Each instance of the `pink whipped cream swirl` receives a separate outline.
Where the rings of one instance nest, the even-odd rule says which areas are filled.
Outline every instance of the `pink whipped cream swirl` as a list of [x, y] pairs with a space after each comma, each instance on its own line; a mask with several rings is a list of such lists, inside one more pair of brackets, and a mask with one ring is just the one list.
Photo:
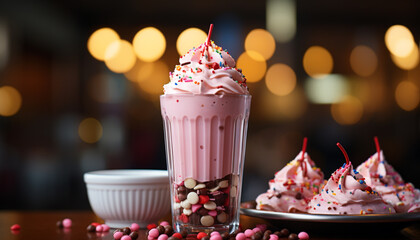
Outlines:
[[227, 51], [218, 46], [212, 41], [211, 41], [208, 47], [206, 43], [201, 44], [199, 47], [189, 50], [185, 55], [180, 57], [180, 65], [176, 65], [174, 71], [170, 73], [170, 82], [164, 86], [164, 94], [199, 94], [203, 95], [240, 94], [249, 94], [246, 84], [246, 79], [240, 69], [235, 68], [236, 64], [234, 59], [229, 55]]
[[281, 212], [307, 212], [307, 204], [312, 197], [319, 192], [320, 186], [323, 182], [323, 178], [324, 176], [321, 170], [317, 168], [307, 153], [304, 154], [304, 157], [302, 161], [302, 152], [300, 152], [293, 161], [289, 162], [285, 167], [276, 173], [274, 179], [269, 181], [269, 188], [267, 192], [259, 195], [256, 200], [257, 204], [257, 209]]
[[414, 187], [414, 185], [410, 183], [405, 183], [399, 173], [394, 170], [394, 168], [385, 160], [382, 150], [379, 155], [376, 153], [363, 163], [356, 168], [365, 178], [366, 183], [379, 193], [385, 201], [392, 205], [397, 212], [420, 212], [420, 191]]
[[364, 180], [363, 176], [354, 169], [350, 161], [349, 164], [345, 164], [334, 172], [320, 193], [312, 198], [308, 205], [308, 213], [325, 214], [378, 214], [395, 213], [395, 210], [390, 205], [383, 201], [380, 195], [369, 187]]

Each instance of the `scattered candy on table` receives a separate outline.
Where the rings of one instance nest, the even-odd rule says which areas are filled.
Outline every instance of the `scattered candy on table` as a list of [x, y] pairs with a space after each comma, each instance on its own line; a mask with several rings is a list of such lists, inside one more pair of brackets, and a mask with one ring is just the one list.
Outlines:
[[111, 229], [110, 228], [109, 226], [105, 224], [101, 224], [94, 222], [92, 223], [85, 229], [89, 232], [107, 232]]
[[165, 221], [163, 221], [161, 222], [160, 223], [161, 226], [166, 226], [170, 225], [169, 222]]
[[64, 218], [66, 219], [63, 219], [62, 224], [64, 228], [70, 228], [72, 225], [72, 220], [68, 218]]
[[18, 231], [22, 228], [21, 227], [19, 224], [15, 224], [13, 225], [9, 228], [13, 231]]
[[[230, 234], [226, 232], [222, 233], [215, 231], [210, 233], [200, 232], [197, 234], [188, 234], [188, 232], [184, 230], [180, 232], [175, 232], [170, 224], [166, 221], [162, 221], [159, 225], [153, 224], [149, 224], [147, 227], [148, 229], [146, 233], [148, 240], [180, 240], [184, 239], [191, 240], [195, 239], [202, 240], [250, 240], [248, 239], [257, 240], [278, 240], [286, 237], [291, 240], [309, 240], [309, 235], [305, 232], [301, 232], [298, 234], [292, 233], [287, 229], [285, 228], [279, 231], [272, 232], [271, 230], [268, 230], [266, 224], [259, 224], [255, 227], [242, 231], [240, 227], [235, 233]], [[137, 223], [132, 223], [130, 227], [126, 227], [117, 229], [113, 232], [113, 238], [116, 240], [138, 240], [140, 227]], [[110, 229], [109, 225], [93, 222], [85, 229], [89, 232], [108, 232]], [[60, 228], [69, 228], [73, 225], [71, 219], [66, 218], [61, 221], [58, 221], [56, 225]], [[13, 231], [19, 231], [21, 228], [19, 224], [14, 224], [9, 228]]]
[[[272, 232], [271, 230], [268, 230], [266, 224], [258, 224], [257, 227], [250, 229], [246, 229], [243, 231], [239, 228], [235, 233], [231, 234], [227, 233], [228, 232], [221, 233], [214, 231], [210, 233], [200, 232], [196, 234], [190, 234], [189, 236], [185, 230], [180, 232], [173, 232], [171, 225], [165, 225], [165, 228], [161, 225], [155, 227], [150, 229], [147, 233], [147, 240], [179, 240], [184, 239], [191, 240], [195, 239], [202, 240], [265, 240], [278, 240], [286, 238], [290, 240], [309, 240], [309, 235], [305, 232], [300, 232], [299, 234], [291, 233], [288, 229], [284, 228], [279, 231]], [[166, 231], [169, 229], [170, 227], [170, 231]]]
[[110, 228], [109, 226], [105, 224], [101, 224], [102, 228], [102, 229], [103, 232], [107, 232], [111, 229]]
[[130, 227], [131, 231], [138, 231], [140, 228], [140, 226], [136, 223], [132, 223]]
[[148, 231], [149, 230], [153, 228], [156, 228], [158, 226], [156, 224], [152, 223], [153, 224], [148, 224], [147, 227]]
[[96, 232], [102, 232], [103, 230], [102, 226], [100, 225], [99, 224], [96, 228]]
[[57, 220], [56, 226], [59, 228], [71, 228], [72, 224], [72, 220], [68, 218], [65, 218], [65, 219], [58, 221]]
[[308, 233], [304, 232], [301, 232], [298, 234], [298, 238], [301, 240], [305, 240], [309, 239], [309, 237]]

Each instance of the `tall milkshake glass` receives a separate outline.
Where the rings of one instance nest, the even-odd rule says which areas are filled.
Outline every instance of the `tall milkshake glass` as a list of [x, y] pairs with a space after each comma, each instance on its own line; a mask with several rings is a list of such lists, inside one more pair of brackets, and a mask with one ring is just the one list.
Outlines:
[[185, 230], [190, 233], [217, 231], [233, 233], [239, 226], [239, 213], [246, 142], [247, 128], [250, 110], [251, 96], [248, 91], [245, 78], [239, 69], [235, 68], [235, 61], [227, 52], [210, 41], [211, 25], [207, 42], [191, 50], [185, 55], [180, 57], [180, 63], [170, 75], [170, 82], [164, 86], [164, 95], [160, 96], [161, 110], [164, 126], [167, 160], [171, 187], [172, 221], [176, 232]]
[[236, 230], [239, 224], [239, 210], [247, 130], [251, 98], [251, 95], [161, 95], [161, 107], [164, 124], [168, 167], [172, 189], [172, 220], [177, 231], [185, 230], [189, 232], [208, 231], [214, 230], [228, 232]]

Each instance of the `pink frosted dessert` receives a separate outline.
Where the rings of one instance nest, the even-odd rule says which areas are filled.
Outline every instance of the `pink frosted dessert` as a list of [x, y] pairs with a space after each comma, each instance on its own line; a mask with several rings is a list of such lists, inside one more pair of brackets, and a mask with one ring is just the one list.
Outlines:
[[[320, 186], [323, 182], [323, 174], [321, 170], [315, 166], [309, 155], [303, 149], [293, 161], [289, 162], [286, 166], [275, 174], [275, 178], [269, 181], [269, 188], [266, 193], [263, 193], [258, 196], [256, 200], [257, 205], [257, 209], [281, 212], [307, 212], [307, 205], [310, 199], [315, 195], [319, 193]], [[304, 143], [304, 149], [306, 146], [306, 137]]]
[[251, 99], [246, 84], [246, 80], [241, 71], [235, 67], [235, 61], [227, 52], [210, 40], [212, 25], [207, 41], [196, 48], [191, 49], [185, 55], [180, 57], [179, 63], [170, 75], [170, 82], [164, 86], [164, 94], [160, 99], [162, 116], [164, 121], [167, 158], [168, 167], [172, 189], [172, 213], [173, 221], [176, 231], [186, 230], [190, 233], [213, 230], [233, 232], [239, 226], [239, 208], [243, 167], [247, 129]]
[[355, 171], [344, 150], [340, 144], [337, 144], [343, 152], [346, 158], [346, 163], [334, 172], [320, 193], [312, 198], [308, 205], [308, 213], [315, 214], [330, 214], [334, 215], [353, 214], [382, 214], [395, 213], [395, 210], [390, 205], [383, 201], [380, 195], [367, 185], [362, 175]]
[[356, 168], [365, 178], [366, 183], [370, 186], [382, 196], [383, 200], [391, 204], [398, 213], [405, 212], [420, 212], [420, 191], [414, 187], [412, 183], [405, 183], [399, 173], [395, 171], [393, 167], [385, 160], [383, 153], [380, 149], [379, 142], [375, 136], [375, 141], [377, 149], [376, 153], [363, 163]]

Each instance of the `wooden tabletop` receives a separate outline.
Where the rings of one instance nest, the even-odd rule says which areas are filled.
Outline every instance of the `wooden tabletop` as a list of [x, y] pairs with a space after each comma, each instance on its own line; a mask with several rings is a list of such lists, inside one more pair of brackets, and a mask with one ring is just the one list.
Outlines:
[[[107, 233], [90, 233], [86, 231], [87, 226], [93, 222], [104, 222], [91, 211], [0, 211], [0, 239], [5, 240], [17, 240], [21, 239], [40, 240], [47, 240], [51, 239], [58, 240], [71, 240], [96, 239], [113, 240], [112, 234], [113, 230]], [[329, 224], [317, 225], [306, 224], [301, 226], [290, 222], [280, 222], [276, 223], [270, 222], [264, 222], [263, 220], [246, 216], [241, 216], [241, 225], [245, 228], [253, 227], [257, 224], [262, 223], [272, 224], [271, 228], [275, 228], [281, 229], [285, 227], [292, 229], [296, 234], [300, 231], [306, 231], [310, 235], [310, 239], [316, 240], [321, 239], [386, 239], [420, 239], [420, 227], [419, 223], [411, 223], [404, 226], [398, 226], [392, 227], [385, 225], [378, 224], [375, 228], [376, 232], [372, 233], [369, 229], [360, 233], [355, 233], [355, 228], [363, 228], [364, 225], [358, 226], [347, 226], [332, 235], [332, 228], [338, 229], [337, 227]], [[65, 219], [63, 218], [68, 218], [72, 219], [73, 224], [70, 229], [61, 229], [56, 226], [57, 221]], [[19, 224], [22, 228], [17, 232], [11, 232], [10, 227], [14, 224]], [[141, 230], [139, 234], [139, 240], [146, 240], [145, 230]]]

